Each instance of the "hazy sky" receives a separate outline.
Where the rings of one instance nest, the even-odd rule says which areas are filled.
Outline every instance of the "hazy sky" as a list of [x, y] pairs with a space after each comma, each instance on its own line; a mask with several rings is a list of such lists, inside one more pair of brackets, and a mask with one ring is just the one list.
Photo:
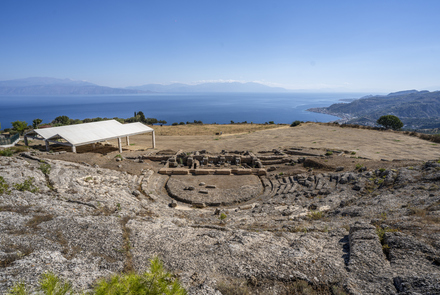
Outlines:
[[148, 1], [70, 0], [40, 1], [0, 0], [0, 80], [5, 80], [38, 76], [84, 80], [104, 86], [119, 87], [152, 83], [196, 83], [204, 81], [255, 81], [291, 89], [327, 89], [337, 91], [387, 92], [408, 89], [440, 90], [440, 0], [353, 1], [324, 0], [282, 1], [224, 1], [205, 0], [195, 1]]

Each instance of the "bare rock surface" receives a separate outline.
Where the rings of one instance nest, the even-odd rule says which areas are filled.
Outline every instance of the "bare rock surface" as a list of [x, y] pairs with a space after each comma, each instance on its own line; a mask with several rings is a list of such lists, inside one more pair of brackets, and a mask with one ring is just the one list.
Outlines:
[[[64, 278], [71, 280], [78, 290], [89, 290], [98, 278], [125, 271], [141, 271], [148, 268], [150, 258], [157, 255], [164, 261], [165, 267], [179, 277], [190, 294], [221, 294], [221, 285], [238, 281], [246, 285], [252, 294], [292, 294], [297, 283], [302, 282], [316, 290], [341, 290], [347, 294], [440, 294], [440, 196], [437, 163], [429, 162], [424, 165], [394, 169], [328, 172], [312, 171], [289, 175], [271, 175], [257, 179], [259, 194], [233, 205], [195, 208], [188, 204], [174, 200], [166, 189], [177, 177], [158, 174], [152, 170], [142, 170], [137, 176], [125, 172], [56, 160], [45, 160], [51, 168], [49, 175], [43, 174], [39, 158], [0, 157], [0, 174], [8, 187], [0, 196], [0, 293], [4, 293], [14, 282], [23, 281], [35, 287], [41, 273], [52, 271]], [[183, 190], [187, 183], [173, 184], [186, 193], [196, 193], [200, 182], [216, 186], [205, 190], [222, 190], [221, 183], [213, 183], [202, 177], [192, 176], [195, 180], [192, 190]], [[30, 190], [20, 190], [13, 184], [21, 184], [30, 179]]]

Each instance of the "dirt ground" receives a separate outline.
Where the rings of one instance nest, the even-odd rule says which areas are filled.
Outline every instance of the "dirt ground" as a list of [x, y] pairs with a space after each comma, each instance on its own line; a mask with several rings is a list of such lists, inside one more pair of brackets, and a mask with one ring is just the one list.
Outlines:
[[[395, 159], [406, 160], [432, 160], [440, 157], [440, 145], [401, 133], [389, 131], [380, 131], [350, 128], [343, 128], [336, 126], [329, 126], [312, 123], [307, 123], [296, 127], [283, 126], [278, 128], [237, 134], [224, 134], [220, 136], [213, 135], [193, 136], [156, 136], [157, 150], [166, 149], [192, 151], [203, 149], [212, 152], [220, 152], [224, 150], [247, 150], [257, 152], [263, 150], [271, 150], [275, 148], [285, 148], [300, 147], [317, 149], [346, 150], [356, 152], [356, 156], [376, 160], [386, 159], [391, 160]], [[131, 150], [146, 149], [151, 148], [151, 135], [138, 135], [130, 138], [130, 143], [135, 145], [125, 147]], [[112, 141], [112, 145], [117, 145], [117, 141]]]
[[[201, 133], [208, 134], [198, 136], [185, 134], [193, 134], [197, 127], [185, 128], [180, 128], [181, 135], [156, 135], [156, 149], [152, 149], [151, 134], [140, 135], [130, 137], [130, 145], [123, 145], [123, 155], [133, 157], [163, 150], [183, 151], [187, 152], [205, 149], [211, 153], [218, 153], [223, 150], [234, 151], [249, 151], [256, 152], [277, 149], [301, 148], [325, 154], [327, 150], [338, 151], [346, 151], [345, 157], [336, 157], [337, 153], [322, 160], [322, 164], [330, 170], [338, 166], [342, 166], [354, 168], [358, 163], [372, 168], [376, 167], [410, 165], [414, 162], [426, 161], [440, 158], [440, 145], [398, 132], [348, 128], [344, 128], [313, 123], [307, 123], [294, 127], [273, 125], [270, 129], [256, 130], [254, 125], [245, 130], [246, 125], [240, 126], [242, 133], [230, 134], [224, 134], [235, 130], [227, 130], [231, 125], [214, 125], [214, 127], [199, 126]], [[160, 163], [147, 161], [143, 163], [136, 163], [132, 161], [126, 161], [116, 162], [114, 157], [119, 153], [116, 140], [107, 142], [107, 146], [99, 146], [93, 151], [90, 146], [77, 147], [78, 154], [69, 153], [57, 155], [49, 155], [50, 158], [65, 160], [79, 163], [84, 162], [92, 165], [96, 164], [102, 167], [121, 170], [136, 174], [146, 168], [157, 170], [161, 167]], [[164, 129], [156, 134], [174, 134], [164, 128], [173, 128], [173, 126], [153, 126], [157, 130]], [[71, 151], [66, 147], [53, 147], [54, 151], [64, 150]], [[214, 135], [221, 130], [225, 130], [222, 135]], [[34, 145], [41, 142], [33, 141]]]

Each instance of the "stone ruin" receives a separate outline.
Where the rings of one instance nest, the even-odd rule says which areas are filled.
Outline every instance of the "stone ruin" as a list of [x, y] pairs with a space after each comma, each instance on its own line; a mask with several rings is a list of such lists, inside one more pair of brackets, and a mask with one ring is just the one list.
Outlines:
[[191, 204], [197, 207], [228, 205], [246, 202], [254, 198], [270, 194], [273, 188], [267, 177], [267, 172], [275, 169], [272, 165], [293, 165], [304, 160], [299, 155], [306, 155], [299, 149], [280, 150], [275, 149], [271, 151], [260, 151], [256, 153], [249, 151], [228, 151], [224, 150], [220, 153], [210, 153], [205, 150], [190, 152], [165, 150], [152, 154], [142, 156], [142, 158], [163, 163], [163, 167], [159, 169], [158, 174], [170, 176], [165, 186], [169, 196], [178, 201]]
[[268, 151], [262, 151], [255, 154], [250, 151], [223, 151], [217, 154], [212, 154], [204, 150], [185, 153], [182, 150], [175, 153], [168, 151], [159, 152], [153, 155], [144, 156], [144, 158], [154, 161], [161, 161], [165, 166], [159, 170], [159, 174], [170, 175], [186, 175], [190, 174], [195, 175], [256, 175], [261, 176], [267, 174], [266, 166], [268, 165], [288, 163], [292, 161], [286, 153], [278, 150]]

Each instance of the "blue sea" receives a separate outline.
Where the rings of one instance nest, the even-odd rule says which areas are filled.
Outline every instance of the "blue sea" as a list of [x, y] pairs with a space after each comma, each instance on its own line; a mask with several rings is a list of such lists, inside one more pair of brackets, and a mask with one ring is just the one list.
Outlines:
[[164, 120], [169, 124], [196, 120], [205, 123], [214, 123], [223, 124], [233, 122], [263, 123], [271, 121], [278, 123], [290, 123], [296, 120], [326, 122], [337, 120], [337, 117], [304, 111], [309, 108], [329, 106], [334, 103], [340, 103], [339, 99], [358, 98], [366, 94], [360, 93], [210, 93], [156, 94], [112, 95], [86, 95], [52, 96], [0, 96], [0, 117], [1, 129], [11, 128], [11, 122], [19, 120], [26, 121], [30, 126], [35, 118], [39, 118], [48, 123], [58, 116], [65, 115], [72, 119], [80, 119], [100, 117], [111, 118], [115, 117], [124, 118], [132, 117], [135, 112], [142, 111], [146, 117]]

